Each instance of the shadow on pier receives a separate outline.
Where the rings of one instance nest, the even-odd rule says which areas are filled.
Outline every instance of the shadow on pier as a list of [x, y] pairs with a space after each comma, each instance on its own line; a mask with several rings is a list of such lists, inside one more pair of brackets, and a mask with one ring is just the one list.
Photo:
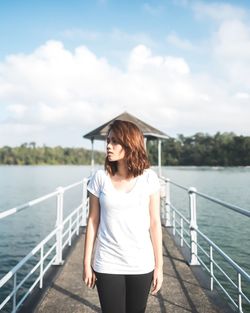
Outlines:
[[[193, 272], [184, 259], [168, 231], [163, 227], [164, 277], [164, 282], [161, 290], [156, 297], [150, 294], [146, 313], [182, 313], [186, 312], [199, 313], [225, 313], [232, 312], [226, 303], [214, 301], [218, 297], [214, 297], [207, 288], [207, 282], [199, 283]], [[101, 312], [96, 289], [92, 290], [87, 288], [82, 280], [82, 263], [84, 239], [84, 234], [82, 233], [75, 243], [67, 257], [65, 263], [59, 270], [53, 281], [51, 281], [46, 291], [39, 295], [39, 301], [26, 304], [20, 312], [25, 313], [31, 312], [36, 313], [92, 313]]]

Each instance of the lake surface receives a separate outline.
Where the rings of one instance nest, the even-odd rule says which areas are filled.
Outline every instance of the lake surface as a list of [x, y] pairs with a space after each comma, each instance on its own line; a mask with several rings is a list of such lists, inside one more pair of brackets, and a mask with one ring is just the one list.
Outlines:
[[[90, 175], [91, 171], [90, 166], [0, 166], [0, 212], [27, 202], [53, 191], [59, 186], [65, 186], [78, 181]], [[0, 279], [24, 256], [53, 229], [56, 221], [56, 203], [53, 199], [20, 212], [12, 216], [0, 221]], [[163, 167], [163, 175], [186, 187], [195, 187], [201, 192], [241, 207], [250, 211], [250, 168], [221, 168], [199, 167]], [[197, 216], [199, 229], [207, 235], [232, 258], [238, 263], [249, 273], [250, 269], [249, 255], [250, 251], [250, 219], [223, 207], [204, 200], [197, 197]], [[171, 202], [188, 217], [188, 194], [184, 191], [180, 191], [175, 187], [171, 187]], [[65, 216], [81, 202], [81, 193], [79, 189], [68, 194], [65, 198]]]

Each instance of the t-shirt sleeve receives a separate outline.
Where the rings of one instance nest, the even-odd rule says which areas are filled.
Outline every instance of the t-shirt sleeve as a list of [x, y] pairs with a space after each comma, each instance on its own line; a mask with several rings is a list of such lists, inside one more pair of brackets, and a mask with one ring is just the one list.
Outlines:
[[87, 190], [94, 195], [99, 198], [101, 190], [102, 182], [102, 175], [101, 171], [96, 171], [90, 179], [89, 184], [88, 182]]
[[159, 179], [157, 175], [153, 170], [149, 170], [148, 176], [149, 192], [150, 195], [160, 190], [160, 183]]

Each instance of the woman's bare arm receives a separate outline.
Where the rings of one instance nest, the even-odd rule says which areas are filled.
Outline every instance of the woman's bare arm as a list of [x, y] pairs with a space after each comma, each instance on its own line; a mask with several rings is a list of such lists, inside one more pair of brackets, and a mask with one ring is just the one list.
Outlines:
[[90, 197], [89, 202], [90, 200], [89, 209], [89, 213], [86, 231], [85, 238], [84, 252], [83, 265], [83, 279], [88, 287], [93, 288], [95, 284], [95, 280], [96, 280], [94, 273], [91, 266], [91, 262], [94, 245], [99, 225], [100, 217], [100, 210], [99, 199], [95, 196], [92, 194], [90, 194]]
[[149, 209], [150, 211], [150, 233], [154, 252], [155, 262], [155, 267], [153, 281], [153, 285], [152, 294], [156, 294], [159, 290], [161, 287], [163, 280], [163, 265], [162, 242], [162, 232], [160, 216], [160, 195], [158, 191], [150, 196], [150, 205]]

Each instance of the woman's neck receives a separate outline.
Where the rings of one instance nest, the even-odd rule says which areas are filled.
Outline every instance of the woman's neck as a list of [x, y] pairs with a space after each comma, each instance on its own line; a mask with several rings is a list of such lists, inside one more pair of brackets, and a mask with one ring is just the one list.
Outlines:
[[119, 160], [117, 163], [117, 172], [116, 174], [120, 177], [125, 179], [128, 178], [128, 171], [126, 162], [123, 160]]

